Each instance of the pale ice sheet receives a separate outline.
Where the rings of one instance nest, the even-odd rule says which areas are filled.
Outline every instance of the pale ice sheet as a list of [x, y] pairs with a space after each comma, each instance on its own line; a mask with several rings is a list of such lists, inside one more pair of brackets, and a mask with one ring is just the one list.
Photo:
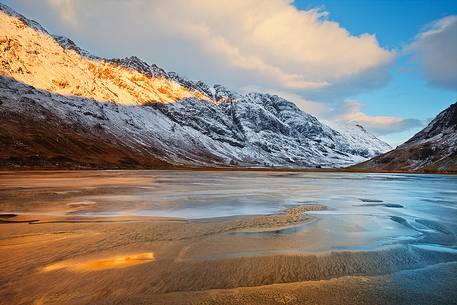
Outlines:
[[370, 249], [398, 244], [432, 244], [451, 249], [456, 248], [457, 216], [457, 176], [433, 175], [350, 173], [214, 171], [73, 171], [69, 172], [4, 172], [0, 174], [0, 213], [24, 213], [70, 215], [161, 216], [194, 219], [278, 213], [292, 206], [309, 203], [325, 204], [329, 209], [325, 211], [308, 212], [316, 221], [296, 227], [257, 232], [236, 232], [245, 236], [278, 238], [283, 235], [294, 234], [306, 240], [310, 236], [319, 236], [320, 242], [312, 248], [317, 251], [346, 249], [351, 250]]

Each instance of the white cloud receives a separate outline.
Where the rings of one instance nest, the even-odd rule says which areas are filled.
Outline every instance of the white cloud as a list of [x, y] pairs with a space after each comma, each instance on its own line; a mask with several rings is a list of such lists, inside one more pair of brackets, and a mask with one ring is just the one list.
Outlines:
[[114, 57], [136, 55], [148, 61], [182, 73], [192, 78], [202, 79], [210, 83], [222, 83], [235, 88], [246, 86], [260, 86], [298, 94], [306, 99], [322, 96], [349, 94], [362, 89], [383, 86], [388, 79], [387, 67], [396, 54], [380, 47], [374, 35], [366, 34], [354, 36], [338, 24], [327, 19], [327, 13], [320, 10], [299, 11], [289, 0], [237, 0], [223, 1], [201, 0], [160, 0], [100, 1], [42, 0], [33, 1], [17, 0], [13, 3], [33, 11], [38, 21], [50, 24], [98, 55]]
[[77, 26], [77, 17], [75, 13], [74, 4], [72, 0], [47, 0], [48, 4], [52, 9], [57, 11], [59, 12], [59, 16], [63, 21], [72, 26]]
[[430, 84], [445, 88], [457, 90], [457, 15], [445, 17], [434, 22], [424, 31], [419, 34], [411, 45], [407, 48], [407, 52], [410, 52], [423, 69], [425, 77]]
[[209, 84], [220, 83], [237, 90], [266, 92], [281, 96], [295, 103], [303, 110], [325, 120], [359, 123], [378, 135], [385, 135], [409, 129], [420, 124], [418, 120], [384, 116], [371, 116], [364, 113], [360, 103], [340, 103], [347, 98], [356, 93], [384, 86], [389, 79], [389, 68], [396, 56], [395, 52], [381, 48], [374, 35], [366, 34], [354, 36], [337, 23], [329, 20], [326, 12], [318, 9], [306, 11], [297, 10], [289, 0], [232, 0], [228, 1], [194, 0], [129, 0], [123, 1], [97, 0], [34, 0], [3, 0], [27, 16], [35, 19], [52, 32], [66, 35], [96, 55], [107, 57], [121, 57], [134, 55], [172, 71], [176, 71], [194, 79], [201, 79]]
[[346, 101], [341, 108], [336, 111], [341, 114], [335, 113], [333, 119], [335, 121], [356, 124], [360, 124], [376, 135], [386, 135], [400, 132], [417, 127], [421, 127], [425, 124], [421, 120], [409, 118], [404, 118], [393, 116], [372, 116], [362, 112], [363, 104], [357, 101]]

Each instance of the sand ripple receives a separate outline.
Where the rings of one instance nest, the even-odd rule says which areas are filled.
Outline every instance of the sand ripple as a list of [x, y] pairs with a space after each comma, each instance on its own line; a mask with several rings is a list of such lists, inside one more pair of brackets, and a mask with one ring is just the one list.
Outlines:
[[121, 255], [103, 258], [99, 259], [76, 262], [68, 261], [61, 262], [52, 264], [47, 266], [42, 269], [42, 272], [48, 272], [57, 270], [64, 269], [77, 272], [82, 271], [94, 271], [106, 269], [119, 268], [123, 268], [145, 263], [150, 262], [154, 260], [154, 252], [143, 252], [145, 253], [140, 253], [125, 255]]

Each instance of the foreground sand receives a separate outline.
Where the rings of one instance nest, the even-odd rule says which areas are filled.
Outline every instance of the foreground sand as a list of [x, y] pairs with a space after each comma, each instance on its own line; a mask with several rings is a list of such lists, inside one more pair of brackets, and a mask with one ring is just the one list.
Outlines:
[[301, 205], [277, 215], [221, 218], [191, 221], [171, 218], [137, 217], [102, 217], [23, 215], [0, 215], [0, 273], [0, 304], [455, 304], [457, 299], [457, 253], [430, 251], [405, 245], [369, 251], [346, 251], [323, 253], [300, 252], [296, 245], [305, 242], [308, 246], [319, 242], [318, 237], [308, 234], [272, 234], [278, 230], [311, 223], [316, 220], [306, 214], [307, 211], [325, 209], [320, 205]]

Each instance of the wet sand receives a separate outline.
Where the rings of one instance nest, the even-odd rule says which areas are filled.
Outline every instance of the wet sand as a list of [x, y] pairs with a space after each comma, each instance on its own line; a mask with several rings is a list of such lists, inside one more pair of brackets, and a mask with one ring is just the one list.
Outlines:
[[0, 215], [1, 222], [0, 253], [1, 257], [0, 304], [455, 304], [457, 297], [455, 275], [457, 271], [457, 251], [440, 251], [408, 245], [398, 245], [370, 251], [336, 251], [313, 253], [297, 250], [297, 243], [306, 238], [310, 244], [319, 242], [315, 237], [289, 234], [272, 237], [266, 233], [311, 223], [317, 219], [305, 212], [325, 209], [323, 205], [305, 204], [271, 215], [217, 218], [194, 220], [158, 217], [120, 217], [16, 215], [10, 213]]
[[457, 196], [455, 176], [276, 172], [254, 172], [100, 171], [70, 171], [66, 172], [0, 172], [0, 304], [257, 304], [457, 304]]

